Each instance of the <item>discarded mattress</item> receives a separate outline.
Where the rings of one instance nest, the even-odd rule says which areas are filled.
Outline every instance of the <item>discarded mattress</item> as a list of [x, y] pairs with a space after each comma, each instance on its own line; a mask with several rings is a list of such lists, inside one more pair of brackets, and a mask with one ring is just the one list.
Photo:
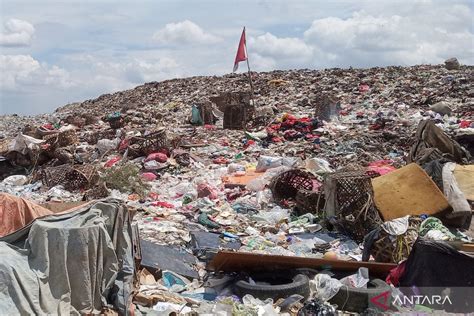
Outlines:
[[4, 236], [13, 232], [18, 229], [23, 227], [28, 224], [36, 218], [47, 215], [52, 214], [52, 211], [22, 198], [5, 193], [0, 193], [0, 237]]
[[0, 239], [0, 308], [3, 314], [14, 315], [61, 315], [98, 314], [105, 307], [115, 307], [121, 315], [128, 315], [132, 297], [131, 295], [134, 273], [134, 262], [131, 221], [127, 208], [117, 200], [107, 199], [65, 214], [55, 214], [39, 218], [21, 229]]
[[372, 179], [372, 183], [374, 191], [374, 197], [375, 203], [384, 220], [387, 221], [408, 215], [419, 215], [423, 214], [432, 215], [439, 213], [449, 207], [447, 199], [422, 168], [414, 163], [410, 164], [385, 175]]

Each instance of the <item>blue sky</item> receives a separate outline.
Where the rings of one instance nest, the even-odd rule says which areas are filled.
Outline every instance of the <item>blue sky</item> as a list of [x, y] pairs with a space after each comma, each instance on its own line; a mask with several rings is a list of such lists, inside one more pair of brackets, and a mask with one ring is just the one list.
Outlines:
[[96, 97], [102, 94], [131, 88], [145, 82], [195, 75], [220, 75], [231, 72], [236, 49], [243, 24], [247, 27], [248, 48], [252, 69], [260, 71], [278, 69], [347, 67], [366, 67], [392, 65], [437, 64], [454, 55], [464, 64], [474, 64], [473, 1], [400, 0], [396, 1], [222, 1], [80, 1], [0, 0], [0, 113], [33, 114], [51, 112], [59, 106]]

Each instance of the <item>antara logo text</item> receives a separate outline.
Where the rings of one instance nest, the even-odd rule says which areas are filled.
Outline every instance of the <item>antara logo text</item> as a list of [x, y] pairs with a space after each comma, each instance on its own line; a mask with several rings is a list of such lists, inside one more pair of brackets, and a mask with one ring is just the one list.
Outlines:
[[[414, 295], [406, 296], [402, 295], [398, 296], [397, 294], [393, 300], [392, 304], [402, 306], [425, 305], [425, 304], [430, 305], [436, 304], [441, 305], [448, 304], [453, 305], [449, 297], [449, 296], [434, 295], [430, 296], [426, 295]], [[375, 305], [384, 310], [389, 310], [390, 306], [389, 302], [390, 292], [386, 291], [372, 298], [371, 297], [371, 302]]]
[[443, 305], [447, 303], [451, 305], [453, 304], [448, 296], [432, 295], [433, 296], [420, 295], [413, 295], [411, 296], [396, 296], [393, 303], [396, 304], [404, 306], [411, 305], [432, 305], [434, 304]]

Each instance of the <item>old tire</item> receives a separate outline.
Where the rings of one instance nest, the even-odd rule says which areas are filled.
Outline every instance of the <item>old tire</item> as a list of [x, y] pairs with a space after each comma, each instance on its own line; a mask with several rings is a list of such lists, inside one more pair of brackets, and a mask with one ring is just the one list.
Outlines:
[[[275, 300], [281, 298], [286, 298], [294, 294], [298, 294], [308, 298], [310, 293], [309, 282], [309, 278], [303, 274], [297, 274], [292, 277], [274, 273], [276, 274], [262, 274], [255, 276], [257, 283], [255, 284], [251, 284], [247, 281], [241, 280], [235, 283], [234, 290], [235, 294], [241, 297], [247, 294], [249, 294], [255, 297], [263, 300], [269, 298], [271, 298]], [[270, 282], [270, 284], [258, 284], [262, 281]]]
[[358, 288], [352, 287], [342, 286], [334, 297], [329, 300], [329, 303], [337, 305], [340, 310], [360, 313], [364, 311], [369, 307], [369, 303], [370, 299], [383, 293], [391, 290], [390, 286], [382, 280], [378, 279], [374, 279], [368, 282], [368, 288]]

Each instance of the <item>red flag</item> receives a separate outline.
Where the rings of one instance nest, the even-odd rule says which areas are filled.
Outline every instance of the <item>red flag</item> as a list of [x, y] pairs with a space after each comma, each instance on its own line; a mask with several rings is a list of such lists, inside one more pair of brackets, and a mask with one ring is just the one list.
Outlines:
[[237, 52], [235, 59], [234, 65], [233, 72], [237, 71], [239, 62], [247, 60], [246, 47], [246, 43], [245, 28], [244, 26], [243, 31], [240, 40]]

